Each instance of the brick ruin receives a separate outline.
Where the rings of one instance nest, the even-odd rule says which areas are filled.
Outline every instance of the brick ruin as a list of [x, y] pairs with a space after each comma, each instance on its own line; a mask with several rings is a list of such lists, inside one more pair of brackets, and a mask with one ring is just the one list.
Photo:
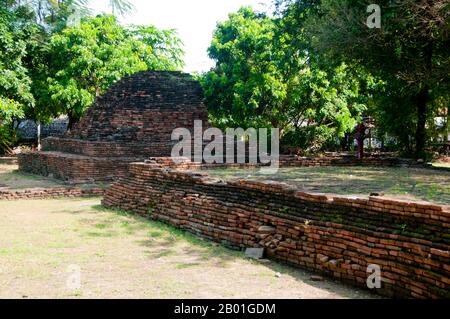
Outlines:
[[376, 197], [362, 198], [336, 197], [302, 192], [286, 184], [271, 182], [258, 182], [242, 180], [225, 182], [203, 174], [167, 167], [162, 160], [154, 159], [145, 163], [134, 163], [130, 165], [129, 175], [115, 183], [106, 192], [103, 203], [106, 207], [122, 209], [163, 222], [232, 248], [239, 249], [255, 247], [265, 248], [267, 257], [317, 272], [366, 289], [367, 266], [373, 264], [381, 266], [382, 288], [373, 291], [385, 296], [415, 298], [450, 298], [450, 208], [428, 203], [411, 203]]
[[[105, 206], [129, 211], [164, 222], [235, 249], [265, 247], [267, 257], [317, 272], [367, 289], [367, 266], [372, 263], [382, 267], [382, 288], [374, 291], [389, 297], [450, 298], [450, 208], [428, 203], [409, 203], [376, 197], [362, 198], [336, 197], [306, 193], [285, 184], [272, 182], [234, 181], [226, 182], [187, 170], [200, 170], [217, 166], [245, 167], [250, 166], [245, 164], [208, 165], [192, 162], [188, 158], [176, 164], [169, 156], [175, 142], [170, 140], [173, 129], [183, 127], [193, 131], [194, 120], [202, 120], [204, 128], [209, 127], [201, 86], [188, 75], [176, 72], [142, 72], [119, 81], [104, 95], [99, 98], [73, 130], [62, 138], [52, 137], [43, 140], [43, 151], [19, 155], [18, 162], [21, 171], [59, 178], [72, 183], [118, 180], [106, 192], [103, 202]], [[324, 157], [310, 158], [294, 156], [280, 156], [280, 166], [350, 166], [354, 165], [385, 166], [417, 166], [413, 161], [375, 157], [358, 160], [353, 157]], [[32, 193], [2, 194], [10, 199], [26, 197], [57, 196], [64, 195], [67, 190], [56, 190], [50, 194], [39, 192]], [[72, 189], [67, 193], [74, 196], [97, 194], [101, 192]]]
[[118, 82], [105, 94], [100, 96], [73, 130], [61, 138], [51, 137], [43, 140], [41, 152], [23, 154], [19, 156], [20, 171], [46, 176], [51, 175], [59, 179], [74, 183], [101, 181], [110, 181], [125, 174], [129, 163], [143, 160], [152, 156], [170, 156], [172, 147], [176, 143], [171, 141], [172, 130], [179, 127], [188, 128], [193, 132], [194, 120], [202, 120], [206, 128], [208, 116], [206, 108], [203, 103], [203, 95], [201, 85], [189, 75], [178, 72], [160, 71], [150, 71], [135, 74]]
[[[354, 166], [385, 167], [399, 167], [422, 168], [433, 168], [410, 159], [403, 159], [395, 157], [367, 157], [362, 159], [358, 159], [353, 156], [344, 156], [340, 155], [336, 156], [312, 157], [305, 157], [293, 155], [280, 155], [278, 161], [279, 167], [325, 167], [329, 166], [346, 167]], [[183, 157], [174, 158], [168, 157], [149, 157], [146, 161], [161, 165], [165, 167], [174, 168], [184, 170], [204, 170], [216, 168], [247, 168], [269, 166], [266, 164], [252, 164], [248, 163], [238, 164], [240, 163], [230, 164], [226, 163], [220, 164], [207, 164], [203, 162], [194, 162], [191, 158]], [[446, 171], [446, 169], [438, 168], [434, 169]]]
[[[43, 140], [41, 152], [25, 153], [18, 156], [20, 171], [46, 176], [52, 176], [70, 183], [109, 182], [126, 175], [129, 163], [143, 161], [150, 157], [169, 157], [175, 141], [171, 141], [171, 135], [174, 129], [180, 127], [190, 129], [193, 138], [194, 120], [202, 120], [203, 130], [209, 128], [207, 110], [203, 103], [203, 93], [200, 84], [189, 75], [178, 72], [160, 71], [150, 71], [135, 74], [118, 82], [105, 94], [99, 97], [73, 129], [62, 137], [50, 137]], [[394, 159], [371, 158], [360, 161], [354, 158], [304, 158], [293, 156], [283, 156], [280, 160], [280, 166], [317, 166], [340, 165], [397, 165], [398, 161]]]
[[4, 190], [0, 189], [0, 200], [10, 201], [19, 200], [44, 199], [52, 198], [71, 197], [95, 197], [104, 196], [105, 188], [95, 187], [84, 188], [82, 187], [55, 187], [53, 188], [47, 188], [45, 189], [41, 188], [35, 189], [13, 190]]

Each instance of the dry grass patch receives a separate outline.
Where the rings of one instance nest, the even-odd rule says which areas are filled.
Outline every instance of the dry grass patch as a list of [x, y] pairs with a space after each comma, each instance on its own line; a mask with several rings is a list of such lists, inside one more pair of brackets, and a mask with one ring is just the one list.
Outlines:
[[[62, 181], [54, 178], [46, 177], [40, 175], [36, 175], [20, 172], [18, 170], [18, 165], [16, 164], [2, 163], [0, 160], [0, 190], [12, 190], [37, 189], [46, 189], [62, 187], [70, 187], [70, 185], [66, 184]], [[96, 183], [76, 185], [82, 188], [87, 188], [98, 187], [105, 188], [110, 184], [98, 182]]]
[[280, 168], [277, 174], [271, 175], [261, 174], [258, 170], [236, 169], [221, 169], [207, 171], [212, 175], [227, 179], [244, 178], [252, 180], [271, 180], [289, 183], [307, 191], [342, 195], [367, 196], [373, 192], [384, 192], [386, 196], [394, 198], [415, 201], [428, 201], [446, 205], [450, 205], [450, 171], [446, 171], [427, 169], [392, 167], [300, 167], [296, 168]]
[[63, 186], [62, 182], [52, 179], [41, 176], [34, 175], [18, 172], [18, 164], [9, 164], [0, 162], [0, 189], [7, 190], [5, 189], [16, 190], [24, 189], [41, 188], [48, 188]]

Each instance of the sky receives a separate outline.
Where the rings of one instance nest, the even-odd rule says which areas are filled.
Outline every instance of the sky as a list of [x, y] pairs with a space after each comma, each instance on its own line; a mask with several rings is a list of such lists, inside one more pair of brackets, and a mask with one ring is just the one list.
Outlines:
[[[229, 13], [235, 12], [242, 6], [251, 6], [259, 11], [269, 12], [273, 11], [272, 0], [156, 0], [131, 0], [135, 7], [135, 11], [119, 19], [122, 24], [153, 25], [161, 29], [176, 29], [180, 38], [184, 44], [185, 58], [184, 56], [185, 64], [184, 72], [200, 72], [209, 70], [215, 63], [207, 57], [207, 49], [211, 43], [212, 35], [218, 21], [223, 21], [227, 19]], [[109, 0], [91, 0], [89, 6], [96, 14], [103, 12], [112, 13], [108, 5]]]

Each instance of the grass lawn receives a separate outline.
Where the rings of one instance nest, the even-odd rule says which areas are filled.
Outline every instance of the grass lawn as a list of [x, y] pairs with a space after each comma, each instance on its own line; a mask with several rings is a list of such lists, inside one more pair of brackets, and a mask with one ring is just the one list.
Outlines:
[[34, 188], [44, 188], [59, 187], [63, 185], [63, 183], [59, 181], [41, 176], [32, 175], [18, 172], [18, 164], [8, 164], [0, 162], [0, 189], [11, 189], [16, 190]]
[[[310, 280], [311, 273], [272, 262], [255, 261], [247, 259], [241, 252], [232, 251], [217, 245], [205, 242], [195, 237], [159, 223], [124, 213], [105, 209], [100, 206], [100, 199], [53, 199], [55, 200], [0, 201], [0, 298], [374, 298], [373, 294], [330, 281], [314, 282]], [[75, 291], [68, 288], [66, 282], [70, 275], [71, 264], [81, 268], [81, 288]]]
[[265, 175], [254, 169], [218, 169], [206, 171], [211, 175], [226, 179], [244, 178], [254, 180], [271, 180], [289, 183], [301, 189], [313, 192], [327, 193], [343, 195], [368, 195], [372, 192], [384, 192], [386, 196], [401, 199], [415, 201], [428, 201], [446, 205], [450, 205], [450, 172], [429, 169], [389, 167], [300, 167], [298, 168], [281, 168], [275, 175]]
[[[38, 175], [23, 173], [18, 171], [18, 164], [9, 164], [0, 162], [0, 190], [12, 190], [35, 189], [49, 188], [69, 186], [63, 183], [63, 181]], [[81, 187], [87, 188], [95, 186], [102, 187], [106, 187], [108, 184], [98, 183], [94, 183], [90, 184], [77, 185]]]

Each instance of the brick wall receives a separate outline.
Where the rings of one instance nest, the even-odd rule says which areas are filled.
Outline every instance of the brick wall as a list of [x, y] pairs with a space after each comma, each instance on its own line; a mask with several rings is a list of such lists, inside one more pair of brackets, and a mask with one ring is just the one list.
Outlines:
[[23, 172], [56, 178], [72, 184], [83, 183], [91, 183], [97, 181], [107, 182], [112, 181], [119, 177], [126, 175], [129, 163], [137, 161], [137, 158], [113, 158], [107, 157], [103, 158], [97, 157], [92, 157], [56, 152], [37, 152], [33, 153], [26, 153], [18, 155], [19, 170]]
[[[307, 167], [330, 166], [370, 166], [393, 167], [401, 166], [426, 168], [427, 166], [416, 162], [410, 159], [404, 159], [393, 157], [370, 157], [360, 160], [353, 156], [316, 157], [303, 157], [287, 155], [281, 155], [278, 163], [280, 167]], [[225, 163], [221, 164], [207, 164], [198, 162], [194, 162], [190, 159], [186, 157], [170, 158], [172, 157], [150, 157], [146, 162], [160, 165], [165, 167], [186, 170], [202, 170], [214, 168], [245, 168], [267, 166], [266, 164], [229, 164]]]
[[42, 141], [42, 152], [22, 154], [19, 159], [19, 169], [22, 171], [46, 176], [50, 174], [56, 178], [72, 182], [109, 181], [125, 174], [127, 163], [141, 161], [150, 156], [170, 156], [174, 143], [171, 139], [172, 131], [176, 128], [188, 128], [193, 134], [194, 120], [201, 120], [205, 129], [209, 127], [207, 110], [202, 101], [203, 95], [200, 83], [187, 74], [164, 71], [148, 71], [134, 74], [117, 82], [103, 95], [98, 98], [75, 127], [62, 138], [52, 137]]
[[0, 200], [12, 200], [35, 199], [51, 198], [64, 197], [88, 197], [103, 196], [105, 189], [101, 188], [84, 188], [76, 187], [72, 188], [58, 187], [59, 188], [37, 189], [15, 190], [0, 190]]
[[361, 160], [356, 158], [355, 156], [337, 156], [315, 157], [304, 157], [292, 155], [281, 155], [279, 163], [281, 167], [304, 167], [327, 166], [355, 166], [359, 165], [370, 166], [397, 166], [420, 167], [424, 167], [424, 165], [418, 163], [411, 159], [404, 159], [396, 157], [366, 157]]
[[[111, 142], [123, 144], [136, 141], [150, 146], [154, 143], [170, 143], [172, 131], [176, 128], [187, 128], [193, 131], [194, 120], [202, 120], [207, 126], [208, 120], [208, 114], [203, 101], [203, 93], [199, 82], [193, 79], [190, 75], [178, 72], [160, 71], [148, 71], [134, 74], [121, 80], [115, 84], [103, 95], [97, 98], [93, 106], [89, 108], [84, 117], [66, 137], [81, 140]], [[159, 156], [164, 155], [169, 157], [170, 153], [156, 154]]]
[[400, 297], [429, 298], [450, 297], [450, 212], [448, 208], [426, 203], [408, 203], [373, 197], [365, 199], [361, 198], [331, 197], [298, 191], [285, 184], [243, 181], [225, 182], [197, 173], [172, 170], [153, 163], [136, 163], [130, 165], [129, 176], [116, 183], [107, 191], [103, 202], [105, 206], [127, 210], [164, 222], [233, 248], [266, 247], [267, 257], [312, 270], [361, 287], [366, 287], [367, 269], [368, 264], [377, 264], [381, 266], [383, 282], [382, 288], [375, 291], [385, 296]]
[[159, 156], [163, 154], [170, 157], [172, 146], [172, 142], [159, 143], [155, 142], [150, 145], [144, 144], [137, 141], [125, 143], [121, 143], [98, 141], [88, 141], [73, 139], [51, 137], [43, 140], [42, 145], [44, 151], [49, 152], [58, 152], [95, 157], [128, 157], [131, 155], [137, 159], [152, 156]]

